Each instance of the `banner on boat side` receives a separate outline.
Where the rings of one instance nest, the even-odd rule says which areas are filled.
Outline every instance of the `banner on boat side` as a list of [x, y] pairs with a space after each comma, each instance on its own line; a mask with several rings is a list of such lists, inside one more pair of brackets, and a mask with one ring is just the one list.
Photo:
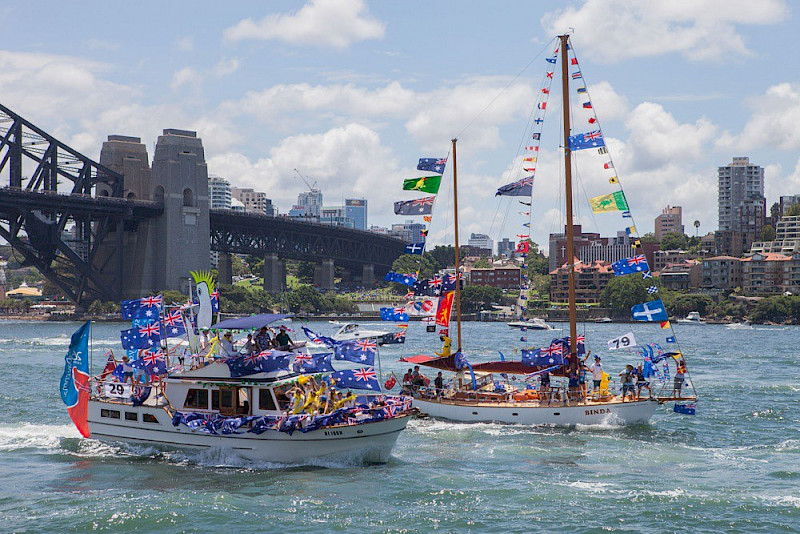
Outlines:
[[451, 311], [455, 291], [447, 291], [440, 299], [437, 307], [436, 318], [436, 325], [445, 327], [449, 326]]
[[608, 341], [608, 349], [611, 350], [621, 349], [638, 346], [632, 332], [623, 335], [615, 338]]
[[90, 438], [88, 420], [89, 381], [90, 377], [88, 343], [91, 321], [88, 321], [72, 335], [70, 345], [65, 358], [65, 369], [60, 381], [60, 392], [62, 400], [66, 405], [70, 416], [82, 436]]
[[107, 382], [103, 384], [103, 392], [106, 397], [121, 398], [130, 398], [132, 394], [132, 389], [131, 384], [119, 382]]

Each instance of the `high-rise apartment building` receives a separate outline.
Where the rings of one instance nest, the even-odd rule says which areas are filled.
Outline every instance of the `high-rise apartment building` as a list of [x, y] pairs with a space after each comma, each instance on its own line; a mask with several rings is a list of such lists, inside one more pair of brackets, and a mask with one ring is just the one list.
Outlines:
[[275, 210], [271, 200], [266, 197], [266, 193], [252, 190], [252, 188], [244, 188], [232, 187], [232, 197], [238, 200], [244, 205], [245, 211], [253, 213], [257, 213], [275, 216]]
[[498, 256], [512, 257], [515, 251], [515, 247], [516, 243], [508, 238], [504, 238], [497, 243], [497, 252]]
[[682, 234], [684, 233], [684, 227], [682, 223], [682, 208], [679, 206], [671, 206], [667, 205], [662, 211], [662, 213], [655, 218], [655, 238], [657, 242], [661, 242], [664, 234], [674, 232]]
[[368, 204], [366, 199], [345, 199], [345, 216], [353, 221], [355, 229], [367, 230], [367, 206]]
[[749, 249], [751, 245], [760, 235], [766, 215], [766, 201], [764, 195], [764, 168], [750, 164], [748, 157], [734, 157], [731, 163], [718, 169], [718, 203], [719, 227], [717, 243], [717, 253], [738, 256]]
[[468, 241], [468, 246], [473, 247], [480, 249], [489, 250], [490, 256], [494, 247], [493, 241], [487, 234], [472, 233]]
[[312, 189], [309, 191], [303, 192], [298, 195], [298, 200], [296, 208], [300, 208], [304, 214], [305, 217], [309, 217], [319, 219], [321, 216], [323, 198], [321, 190], [316, 189]]
[[231, 209], [232, 195], [232, 190], [230, 182], [225, 179], [215, 175], [209, 175], [209, 203], [211, 209]]

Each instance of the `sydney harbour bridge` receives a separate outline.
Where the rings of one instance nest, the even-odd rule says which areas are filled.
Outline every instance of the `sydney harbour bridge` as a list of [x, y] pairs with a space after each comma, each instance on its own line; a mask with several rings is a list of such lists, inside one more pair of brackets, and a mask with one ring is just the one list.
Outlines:
[[188, 292], [190, 270], [209, 269], [211, 250], [220, 253], [218, 269], [221, 284], [231, 282], [231, 254], [249, 254], [264, 257], [264, 290], [274, 293], [284, 290], [286, 282], [285, 259], [315, 262], [315, 283], [322, 288], [333, 288], [334, 266], [341, 266], [368, 287], [404, 252], [403, 241], [370, 232], [258, 214], [209, 209], [208, 175], [202, 142], [192, 130], [165, 129], [159, 138], [151, 161], [141, 138], [111, 134], [103, 144], [98, 162], [82, 154], [0, 104], [0, 235], [27, 264], [35, 267], [77, 305], [96, 299], [119, 300], [167, 289]]

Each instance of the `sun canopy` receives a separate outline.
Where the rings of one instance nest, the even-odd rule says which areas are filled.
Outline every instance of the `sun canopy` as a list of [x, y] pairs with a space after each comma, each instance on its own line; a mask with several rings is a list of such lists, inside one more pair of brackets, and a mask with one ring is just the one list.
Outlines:
[[[500, 361], [494, 362], [476, 363], [472, 365], [474, 372], [497, 373], [503, 373], [519, 375], [526, 375], [546, 368], [539, 366], [530, 366], [518, 361]], [[417, 355], [408, 357], [401, 358], [401, 362], [425, 366], [448, 371], [456, 371], [454, 356], [444, 357], [433, 357], [425, 355]], [[555, 376], [566, 376], [566, 369], [558, 369], [550, 373]]]
[[284, 319], [289, 316], [285, 314], [260, 314], [246, 317], [225, 320], [211, 326], [211, 329], [220, 330], [240, 330], [259, 329], [272, 323]]

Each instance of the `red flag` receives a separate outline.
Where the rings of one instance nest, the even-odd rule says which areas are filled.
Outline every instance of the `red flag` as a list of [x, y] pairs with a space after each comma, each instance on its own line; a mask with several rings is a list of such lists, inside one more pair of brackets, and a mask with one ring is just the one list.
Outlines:
[[571, 58], [571, 65], [578, 65], [578, 61], [577, 58]]
[[443, 295], [438, 304], [436, 315], [436, 325], [447, 327], [449, 326], [451, 311], [455, 291], [448, 291]]
[[116, 369], [117, 363], [113, 355], [113, 351], [109, 350], [106, 354], [107, 354], [108, 358], [105, 366], [102, 373], [99, 378], [103, 381], [109, 375]]
[[385, 383], [385, 389], [390, 390], [396, 385], [397, 381], [395, 376], [393, 372], [390, 377]]
[[549, 94], [549, 88], [542, 88], [542, 93], [547, 94]]
[[608, 169], [612, 166], [610, 162], [606, 162], [608, 163], [604, 163], [604, 169]]
[[592, 124], [596, 122], [596, 118], [592, 117], [591, 116], [588, 120], [589, 123]]
[[524, 241], [517, 244], [516, 252], [521, 253], [528, 253], [529, 251], [529, 241]]

